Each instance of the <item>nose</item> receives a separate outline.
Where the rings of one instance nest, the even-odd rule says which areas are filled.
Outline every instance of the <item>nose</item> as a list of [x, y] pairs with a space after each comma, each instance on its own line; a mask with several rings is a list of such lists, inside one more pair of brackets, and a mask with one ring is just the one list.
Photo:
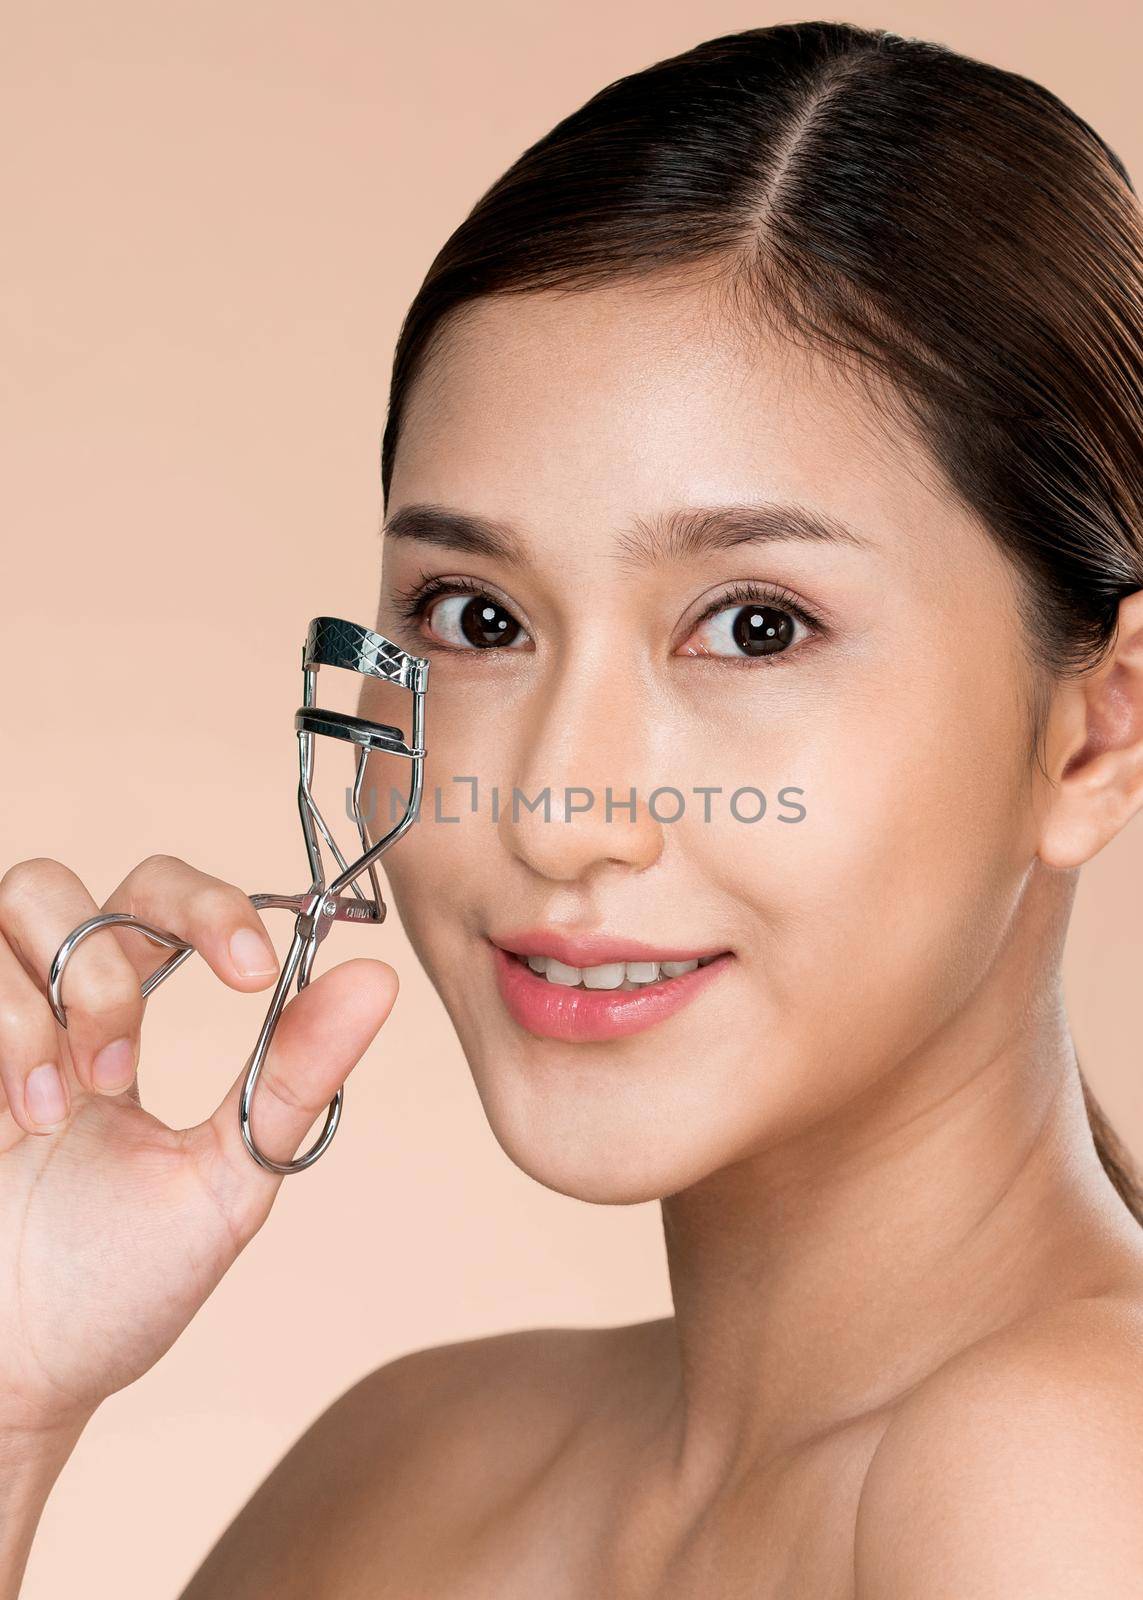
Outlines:
[[[533, 871], [554, 881], [576, 882], [607, 864], [641, 872], [659, 859], [664, 845], [663, 826], [640, 780], [644, 775], [654, 730], [646, 711], [648, 701], [629, 680], [597, 658], [594, 666], [567, 658], [534, 692], [517, 726], [517, 756], [511, 794], [501, 797], [499, 827], [504, 846]], [[663, 815], [673, 814], [669, 800], [662, 803]]]

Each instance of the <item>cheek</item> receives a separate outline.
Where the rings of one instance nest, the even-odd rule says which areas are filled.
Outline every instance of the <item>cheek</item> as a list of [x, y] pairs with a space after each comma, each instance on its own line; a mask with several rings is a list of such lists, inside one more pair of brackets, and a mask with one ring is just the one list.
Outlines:
[[996, 956], [996, 945], [1017, 901], [1027, 865], [1020, 850], [1026, 801], [1023, 715], [1014, 695], [983, 686], [972, 674], [940, 684], [923, 682], [847, 707], [798, 742], [795, 765], [803, 775], [807, 816], [796, 825], [776, 829], [754, 878], [774, 954], [768, 967], [764, 952], [760, 971], [776, 1013], [802, 1034], [797, 1053], [857, 1080], [914, 1048], [969, 996]]

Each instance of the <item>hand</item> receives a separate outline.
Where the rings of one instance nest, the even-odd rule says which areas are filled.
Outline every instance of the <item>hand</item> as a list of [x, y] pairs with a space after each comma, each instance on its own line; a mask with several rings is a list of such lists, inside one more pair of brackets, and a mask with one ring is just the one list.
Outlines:
[[[193, 1128], [172, 1129], [141, 1107], [137, 1082], [143, 979], [171, 954], [128, 927], [102, 929], [81, 943], [69, 960], [61, 985], [68, 1029], [57, 1025], [45, 994], [51, 958], [70, 930], [99, 911], [127, 911], [192, 943], [222, 983], [244, 992], [269, 988], [279, 967], [260, 918], [242, 890], [170, 856], [155, 856], [138, 865], [100, 908], [71, 869], [52, 859], [28, 860], [9, 870], [0, 882], [0, 1426], [49, 1430], [82, 1424], [105, 1397], [140, 1377], [168, 1349], [266, 1218], [283, 1178], [253, 1161], [241, 1140], [238, 1105], [245, 1066], [212, 1116]], [[288, 1160], [385, 1021], [397, 996], [397, 974], [384, 962], [356, 958], [323, 973], [287, 1003], [258, 1082], [251, 1119], [255, 1140], [271, 1160]]]

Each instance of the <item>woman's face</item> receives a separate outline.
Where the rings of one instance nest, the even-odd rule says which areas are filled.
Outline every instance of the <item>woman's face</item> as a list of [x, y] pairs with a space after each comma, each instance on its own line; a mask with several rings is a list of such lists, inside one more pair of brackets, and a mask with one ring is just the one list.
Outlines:
[[[384, 861], [402, 923], [455, 1025], [496, 1139], [520, 1168], [555, 1190], [602, 1203], [659, 1198], [800, 1133], [853, 1128], [856, 1107], [879, 1103], [900, 1063], [930, 1064], [1011, 931], [1035, 852], [1025, 667], [1009, 567], [972, 515], [955, 502], [917, 441], [833, 367], [768, 334], [744, 339], [701, 283], [480, 300], [449, 331], [404, 418], [388, 506], [379, 630], [430, 661], [423, 817]], [[721, 957], [646, 989], [555, 986], [502, 947], [614, 967], [607, 941], [677, 958]], [[408, 774], [375, 763], [369, 778], [381, 802]], [[394, 721], [384, 686], [368, 686], [362, 712]]]

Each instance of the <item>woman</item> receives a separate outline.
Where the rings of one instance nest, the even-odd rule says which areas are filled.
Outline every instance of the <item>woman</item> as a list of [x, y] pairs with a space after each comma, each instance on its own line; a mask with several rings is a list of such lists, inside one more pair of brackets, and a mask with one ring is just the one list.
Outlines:
[[[184, 1600], [283, 1595], [921, 1597], [1143, 1595], [1143, 1199], [1080, 1074], [1061, 999], [1060, 956], [1079, 868], [1128, 822], [1143, 801], [1143, 293], [1138, 205], [1121, 162], [1084, 123], [1037, 84], [930, 44], [838, 23], [802, 23], [721, 37], [607, 87], [526, 153], [478, 203], [436, 258], [401, 330], [382, 455], [388, 529], [378, 627], [432, 661], [430, 784], [462, 826], [414, 828], [386, 863], [401, 918], [455, 1025], [496, 1139], [539, 1183], [596, 1204], [661, 1200], [675, 1315], [617, 1328], [528, 1330], [411, 1352], [341, 1396], [277, 1466], [190, 1582]], [[12, 1596], [49, 1486], [96, 1406], [166, 1350], [268, 1214], [279, 1183], [241, 1148], [234, 1090], [208, 1123], [173, 1132], [138, 1106], [139, 939], [93, 939], [75, 956], [65, 1040], [42, 994], [51, 952], [95, 904], [66, 866], [37, 859], [3, 878], [3, 1412], [5, 1593]], [[290, 1007], [260, 1089], [260, 1147], [287, 1158], [386, 1019], [397, 978], [385, 963], [353, 960], [319, 978]], [[109, 899], [193, 940], [220, 980], [241, 991], [268, 987], [274, 958], [243, 892], [170, 858], [150, 858]]]

